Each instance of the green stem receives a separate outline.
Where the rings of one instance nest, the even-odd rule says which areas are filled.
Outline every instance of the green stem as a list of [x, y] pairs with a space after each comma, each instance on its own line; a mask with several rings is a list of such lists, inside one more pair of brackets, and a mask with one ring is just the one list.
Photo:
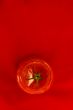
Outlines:
[[29, 78], [28, 80], [34, 79], [36, 82], [38, 86], [39, 79], [40, 81], [42, 78], [40, 75], [40, 73], [36, 73], [36, 75], [35, 73], [33, 78]]

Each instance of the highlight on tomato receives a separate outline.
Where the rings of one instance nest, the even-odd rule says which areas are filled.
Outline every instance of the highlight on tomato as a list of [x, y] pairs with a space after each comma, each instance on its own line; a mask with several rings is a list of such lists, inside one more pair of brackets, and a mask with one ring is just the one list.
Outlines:
[[29, 59], [31, 60], [23, 61], [23, 63], [21, 63], [17, 71], [17, 81], [21, 89], [25, 92], [31, 94], [40, 94], [46, 92], [48, 90], [49, 90], [50, 87], [53, 79], [53, 73], [51, 68], [49, 64], [43, 60], [39, 59]]

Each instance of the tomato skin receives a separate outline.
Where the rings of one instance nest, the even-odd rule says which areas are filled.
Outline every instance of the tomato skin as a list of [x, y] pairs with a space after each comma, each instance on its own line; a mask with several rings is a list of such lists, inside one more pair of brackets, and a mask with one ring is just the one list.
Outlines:
[[[48, 64], [48, 62], [47, 64], [44, 60], [38, 59], [32, 59], [25, 61], [22, 63], [20, 65], [17, 71], [17, 81], [21, 89], [25, 92], [31, 94], [40, 94], [46, 92], [48, 90], [49, 90], [51, 84], [53, 79], [53, 73], [51, 68]], [[27, 74], [28, 75], [27, 71], [30, 66], [32, 69], [32, 70], [37, 71], [37, 72], [41, 70], [41, 71], [44, 70], [45, 72], [43, 74], [43, 81], [42, 79], [39, 83], [40, 86], [37, 88], [34, 83], [34, 86], [33, 83], [31, 87], [28, 87], [27, 85], [28, 81], [26, 79]], [[40, 84], [40, 82], [45, 82], [41, 84], [43, 85], [42, 87]], [[45, 77], [46, 76], [48, 77]]]

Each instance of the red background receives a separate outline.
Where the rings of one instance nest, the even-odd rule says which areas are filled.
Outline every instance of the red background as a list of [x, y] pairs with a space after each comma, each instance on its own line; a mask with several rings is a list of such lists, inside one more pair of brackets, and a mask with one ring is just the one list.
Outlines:
[[[39, 0], [9, 0], [1, 0], [0, 3], [0, 110], [32, 110], [36, 109], [57, 110], [73, 110], [73, 1], [69, 0], [58, 0], [60, 1], [55, 0], [51, 1], [52, 0], [43, 0], [45, 1]], [[23, 92], [19, 87], [16, 81], [16, 72], [18, 64], [24, 59], [29, 56], [35, 56], [40, 58], [40, 57], [49, 63], [53, 70], [54, 75], [54, 79], [53, 84], [50, 89], [49, 91], [44, 94], [40, 95], [29, 95]]]

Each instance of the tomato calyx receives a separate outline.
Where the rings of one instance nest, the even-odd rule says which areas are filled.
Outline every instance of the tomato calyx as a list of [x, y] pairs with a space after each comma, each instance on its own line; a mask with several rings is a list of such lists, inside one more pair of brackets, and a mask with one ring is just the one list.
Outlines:
[[28, 79], [29, 80], [34, 79], [38, 85], [39, 82], [42, 78], [40, 74], [41, 73], [35, 73], [33, 77]]

